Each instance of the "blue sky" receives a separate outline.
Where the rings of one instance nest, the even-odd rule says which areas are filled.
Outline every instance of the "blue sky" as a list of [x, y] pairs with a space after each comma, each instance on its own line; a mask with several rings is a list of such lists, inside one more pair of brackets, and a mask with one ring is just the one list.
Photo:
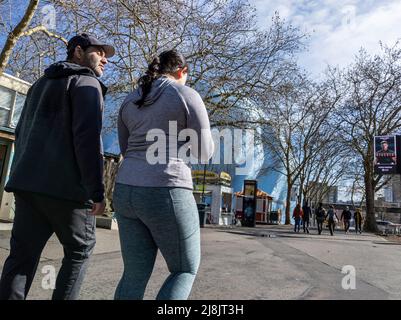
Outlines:
[[379, 41], [392, 47], [401, 36], [401, 0], [395, 0], [279, 0], [249, 0], [257, 9], [259, 27], [267, 28], [271, 17], [276, 10], [287, 21], [309, 33], [310, 37], [308, 41], [308, 51], [303, 53], [300, 57], [300, 64], [316, 76], [326, 68], [327, 64], [344, 67], [349, 64], [362, 46], [372, 53], [378, 53], [380, 49]]

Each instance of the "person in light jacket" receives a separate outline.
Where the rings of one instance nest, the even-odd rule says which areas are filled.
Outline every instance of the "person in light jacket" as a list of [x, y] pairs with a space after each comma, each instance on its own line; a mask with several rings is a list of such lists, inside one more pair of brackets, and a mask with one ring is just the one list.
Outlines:
[[139, 80], [139, 87], [126, 98], [120, 109], [118, 121], [119, 142], [123, 160], [117, 174], [113, 200], [119, 230], [122, 254], [124, 265], [124, 271], [115, 293], [115, 299], [142, 299], [154, 266], [158, 248], [166, 261], [170, 274], [160, 289], [156, 298], [163, 300], [183, 300], [188, 298], [200, 263], [200, 231], [198, 210], [193, 194], [193, 185], [190, 167], [187, 162], [197, 159], [206, 164], [213, 154], [214, 148], [207, 111], [199, 94], [193, 89], [185, 85], [188, 72], [188, 66], [182, 54], [175, 50], [163, 52], [149, 64], [147, 72]]

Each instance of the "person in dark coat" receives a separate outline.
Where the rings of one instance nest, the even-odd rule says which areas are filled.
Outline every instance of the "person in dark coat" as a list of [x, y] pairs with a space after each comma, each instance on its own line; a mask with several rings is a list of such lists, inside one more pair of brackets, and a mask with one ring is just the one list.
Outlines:
[[331, 205], [330, 204], [329, 209], [326, 215], [326, 218], [328, 221], [329, 228], [331, 236], [335, 235], [334, 234], [335, 226], [336, 224], [339, 220], [333, 205]]
[[303, 229], [304, 233], [308, 233], [309, 235], [309, 228], [311, 212], [311, 208], [309, 206], [307, 202], [306, 201], [302, 209], [303, 211], [303, 219], [302, 217], [303, 223]]
[[64, 256], [55, 284], [52, 299], [77, 299], [90, 256], [95, 246], [95, 216], [103, 213], [105, 208], [103, 174], [103, 154], [101, 136], [104, 97], [107, 89], [98, 79], [103, 73], [108, 58], [114, 55], [114, 48], [87, 34], [80, 34], [69, 40], [67, 48], [67, 61], [57, 62], [46, 69], [43, 76], [32, 85], [28, 92], [21, 116], [15, 131], [15, 151], [9, 179], [4, 190], [15, 193], [15, 216], [10, 243], [10, 253], [3, 267], [0, 283], [0, 299], [25, 299], [28, 293], [38, 265], [42, 251], [50, 237], [55, 233], [64, 250]]
[[362, 222], [363, 218], [362, 216], [361, 209], [359, 208], [357, 208], [354, 214], [355, 228], [356, 233], [357, 233], [359, 232], [361, 235], [362, 231]]
[[322, 203], [319, 203], [318, 209], [317, 207], [315, 210], [315, 216], [318, 229], [318, 232], [319, 236], [322, 232], [323, 228], [323, 223], [325, 219], [326, 213], [325, 209], [323, 207]]
[[341, 215], [341, 220], [343, 221], [344, 225], [344, 229], [345, 233], [349, 233], [348, 232], [350, 226], [350, 222], [352, 215], [351, 210], [350, 212], [348, 205], [343, 211]]

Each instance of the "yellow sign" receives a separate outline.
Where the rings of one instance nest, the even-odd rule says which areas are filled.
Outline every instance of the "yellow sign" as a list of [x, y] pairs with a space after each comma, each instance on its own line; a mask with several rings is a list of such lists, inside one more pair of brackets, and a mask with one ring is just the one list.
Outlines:
[[229, 182], [231, 182], [231, 177], [228, 173], [224, 172], [221, 172], [220, 175], [220, 179], [225, 180]]
[[203, 182], [207, 184], [212, 184], [216, 185], [218, 184], [228, 186], [230, 186], [231, 182], [231, 177], [228, 173], [224, 172], [221, 172], [220, 175], [214, 172], [206, 170], [207, 171], [199, 170], [193, 170], [192, 173], [192, 177], [194, 181], [195, 184], [202, 184]]
[[215, 172], [209, 171], [197, 170], [193, 170], [192, 173], [192, 178], [195, 179], [201, 179], [205, 178], [205, 180], [212, 180], [217, 179], [220, 177]]

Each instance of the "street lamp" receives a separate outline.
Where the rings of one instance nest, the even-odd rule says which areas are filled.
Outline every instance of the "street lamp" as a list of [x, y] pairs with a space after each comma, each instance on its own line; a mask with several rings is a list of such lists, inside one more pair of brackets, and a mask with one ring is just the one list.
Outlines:
[[206, 164], [204, 164], [203, 180], [202, 191], [202, 203], [206, 202], [205, 201], [205, 187], [206, 171]]

